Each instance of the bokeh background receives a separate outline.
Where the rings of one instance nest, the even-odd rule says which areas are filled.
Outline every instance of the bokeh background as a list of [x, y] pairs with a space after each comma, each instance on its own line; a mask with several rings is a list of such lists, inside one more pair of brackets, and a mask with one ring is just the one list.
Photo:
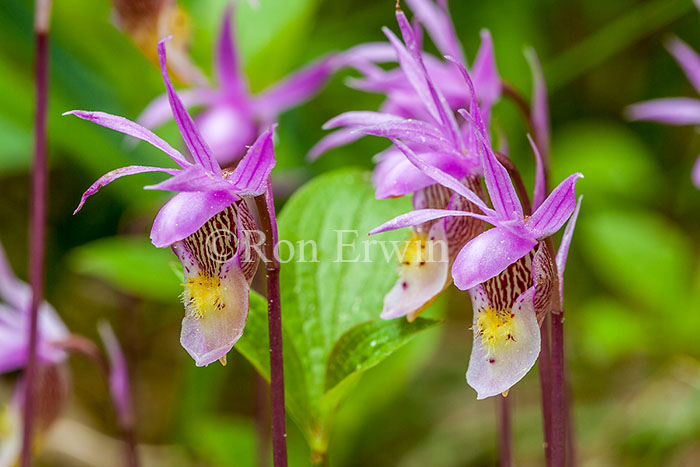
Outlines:
[[[623, 121], [624, 106], [653, 97], [693, 95], [694, 91], [662, 44], [672, 34], [700, 49], [700, 17], [691, 0], [451, 1], [451, 12], [468, 57], [474, 57], [481, 27], [492, 31], [500, 75], [528, 95], [532, 83], [522, 49], [534, 45], [542, 61], [549, 86], [553, 133], [553, 182], [577, 170], [586, 174], [578, 187], [584, 201], [566, 273], [566, 331], [578, 459], [583, 466], [700, 466], [700, 193], [690, 184], [690, 169], [700, 149], [700, 139], [693, 129]], [[51, 57], [50, 148], [51, 165], [47, 297], [73, 331], [96, 339], [95, 322], [102, 317], [111, 322], [123, 343], [133, 377], [138, 418], [138, 437], [152, 465], [245, 467], [265, 464], [265, 386], [244, 358], [232, 351], [226, 368], [216, 365], [198, 370], [177, 342], [182, 311], [179, 286], [170, 269], [172, 253], [152, 248], [147, 236], [156, 208], [169, 195], [141, 190], [159, 177], [146, 175], [122, 179], [94, 197], [78, 216], [71, 216], [83, 190], [105, 171], [131, 164], [157, 165], [164, 155], [146, 145], [128, 146], [118, 134], [60, 114], [71, 109], [100, 110], [133, 118], [163, 89], [160, 73], [112, 23], [110, 1], [60, 0], [54, 3]], [[368, 374], [339, 411], [330, 446], [331, 466], [476, 466], [496, 464], [495, 401], [478, 401], [464, 379], [471, 339], [471, 309], [466, 295], [450, 291], [427, 314], [445, 319], [444, 325], [424, 333]], [[393, 0], [262, 0], [259, 11], [242, 5], [236, 31], [252, 90], [259, 90], [315, 57], [365, 41], [382, 40], [381, 26], [395, 27]], [[25, 0], [0, 1], [0, 238], [18, 275], [26, 279], [29, 173], [32, 144], [32, 2]], [[348, 89], [342, 81], [352, 73], [342, 72], [312, 101], [282, 116], [279, 129], [277, 181], [289, 192], [316, 175], [342, 166], [372, 167], [371, 155], [387, 145], [370, 137], [309, 164], [304, 154], [323, 134], [321, 123], [344, 110], [376, 109], [380, 98]], [[72, 356], [72, 393], [68, 408], [44, 441], [41, 466], [119, 466], [118, 433], [103, 381], [90, 362]], [[543, 465], [538, 376], [534, 369], [513, 391], [515, 459], [518, 465]], [[209, 74], [213, 42], [225, 4], [224, 0], [180, 0], [193, 25], [192, 59]], [[523, 124], [513, 103], [500, 102], [493, 117], [508, 135], [512, 156], [531, 187], [532, 167]], [[290, 465], [306, 465], [309, 453], [299, 431], [289, 422]], [[180, 142], [173, 124], [158, 132], [173, 144]], [[0, 380], [0, 397], [7, 397], [15, 374]]]

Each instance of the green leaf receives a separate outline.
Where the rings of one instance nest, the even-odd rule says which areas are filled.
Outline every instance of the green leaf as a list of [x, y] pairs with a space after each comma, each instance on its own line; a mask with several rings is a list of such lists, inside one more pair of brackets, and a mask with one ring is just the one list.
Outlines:
[[[377, 240], [393, 241], [400, 245], [406, 237], [406, 232], [391, 232], [369, 240], [368, 231], [387, 220], [410, 209], [409, 199], [376, 200], [368, 174], [357, 170], [343, 170], [318, 177], [297, 191], [282, 211], [278, 222], [281, 245], [281, 283], [286, 392], [289, 414], [297, 421], [313, 449], [325, 449], [330, 422], [336, 406], [364, 370], [374, 366], [408, 341], [410, 335], [434, 325], [433, 321], [421, 320], [412, 326], [405, 323], [375, 321], [381, 312], [384, 296], [397, 279], [396, 265], [398, 260], [392, 253], [391, 243], [386, 245], [386, 254]], [[251, 307], [246, 331], [235, 347], [268, 379], [267, 319], [265, 301], [251, 293]], [[332, 385], [327, 385], [327, 369], [332, 358]], [[347, 346], [365, 346], [353, 351]], [[291, 261], [285, 261], [293, 253]]]
[[375, 366], [411, 339], [419, 332], [438, 325], [439, 321], [430, 319], [418, 318], [412, 324], [403, 319], [387, 321], [379, 320], [369, 321], [356, 326], [345, 333], [336, 343], [331, 353], [327, 364], [326, 377], [326, 391], [330, 390], [349, 376], [355, 373], [360, 373]]
[[123, 236], [101, 239], [84, 245], [71, 251], [68, 258], [69, 268], [75, 272], [100, 278], [116, 288], [131, 295], [164, 302], [175, 302], [182, 291], [178, 282], [172, 279], [171, 264], [174, 258], [170, 249], [157, 249], [147, 239], [140, 236], [130, 237]]

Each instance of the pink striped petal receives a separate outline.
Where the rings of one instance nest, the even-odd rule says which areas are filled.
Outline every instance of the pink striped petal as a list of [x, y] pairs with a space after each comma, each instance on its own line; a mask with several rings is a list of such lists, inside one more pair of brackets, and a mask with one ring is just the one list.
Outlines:
[[82, 196], [79, 204], [73, 214], [75, 214], [81, 210], [88, 197], [94, 195], [99, 189], [117, 179], [125, 176], [148, 172], [164, 172], [175, 176], [183, 171], [179, 169], [170, 169], [157, 167], [139, 166], [128, 166], [113, 170], [102, 176], [87, 189]]
[[481, 234], [466, 244], [457, 256], [452, 269], [452, 275], [456, 286], [462, 290], [467, 290], [498, 275], [507, 267], [526, 255], [537, 243], [535, 239], [524, 238], [509, 231], [504, 228], [492, 228]]
[[185, 238], [199, 230], [209, 219], [229, 206], [238, 199], [236, 195], [227, 191], [218, 191], [216, 192], [186, 192], [178, 193], [162, 207], [155, 220], [152, 228], [150, 237], [155, 247], [162, 248], [167, 247]]

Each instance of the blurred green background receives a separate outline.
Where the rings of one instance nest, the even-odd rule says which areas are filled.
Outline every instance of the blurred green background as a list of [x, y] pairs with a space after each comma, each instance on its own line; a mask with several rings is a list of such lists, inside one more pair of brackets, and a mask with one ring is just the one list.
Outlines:
[[[501, 76], [528, 95], [531, 84], [523, 48], [534, 45], [542, 61], [549, 86], [553, 133], [553, 182], [577, 170], [586, 175], [579, 185], [584, 201], [566, 272], [566, 333], [579, 463], [592, 466], [700, 466], [700, 193], [690, 184], [690, 168], [700, 150], [700, 139], [693, 129], [623, 121], [622, 109], [631, 103], [655, 97], [693, 95], [694, 91], [662, 44], [673, 33], [700, 50], [700, 16], [690, 0], [452, 1], [450, 6], [456, 28], [469, 57], [475, 56], [480, 28], [491, 29]], [[163, 89], [160, 73], [110, 21], [112, 5], [106, 0], [59, 0], [54, 5], [51, 51], [51, 99], [49, 116], [51, 170], [47, 297], [73, 331], [96, 339], [95, 321], [104, 317], [112, 323], [125, 348], [134, 381], [139, 437], [153, 466], [257, 466], [259, 432], [266, 432], [264, 385], [247, 361], [232, 351], [226, 369], [216, 365], [199, 370], [177, 343], [181, 318], [180, 289], [170, 269], [171, 252], [152, 248], [146, 239], [155, 211], [169, 195], [140, 188], [160, 179], [146, 175], [122, 179], [94, 197], [76, 217], [71, 216], [83, 190], [99, 176], [116, 167], [133, 164], [158, 165], [164, 155], [144, 144], [128, 148], [120, 135], [60, 114], [71, 109], [100, 110], [133, 118]], [[444, 325], [424, 333], [364, 377], [358, 388], [340, 409], [330, 443], [331, 466], [492, 466], [497, 459], [493, 400], [478, 401], [464, 379], [471, 340], [471, 310], [466, 294], [450, 291], [428, 315], [446, 319]], [[259, 90], [317, 56], [367, 41], [382, 40], [381, 25], [395, 28], [394, 1], [260, 0], [261, 10], [239, 14], [237, 36], [253, 91]], [[32, 2], [25, 0], [0, 1], [0, 238], [18, 275], [26, 279], [28, 176], [32, 146]], [[295, 187], [317, 175], [342, 166], [372, 167], [370, 157], [387, 143], [368, 138], [309, 164], [303, 157], [322, 134], [321, 123], [345, 110], [377, 109], [380, 99], [345, 87], [343, 71], [312, 101], [281, 116], [276, 175]], [[43, 465], [119, 465], [117, 430], [103, 382], [89, 361], [71, 358], [74, 391], [67, 411], [44, 442]], [[534, 370], [513, 390], [515, 459], [518, 465], [542, 465], [538, 375]], [[181, 0], [193, 24], [192, 59], [209, 73], [212, 45], [225, 4], [224, 0]], [[513, 159], [530, 181], [533, 172], [523, 122], [510, 101], [498, 104], [493, 118], [508, 134]], [[309, 452], [298, 430], [289, 422], [290, 465], [306, 465]], [[180, 144], [174, 124], [157, 132], [173, 144]]]

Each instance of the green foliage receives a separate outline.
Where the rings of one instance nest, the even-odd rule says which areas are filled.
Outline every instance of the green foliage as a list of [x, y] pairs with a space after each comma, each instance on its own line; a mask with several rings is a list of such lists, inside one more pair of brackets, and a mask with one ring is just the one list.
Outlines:
[[[379, 244], [365, 245], [356, 240], [366, 238], [370, 229], [407, 209], [407, 200], [378, 201], [364, 172], [344, 170], [319, 177], [301, 189], [288, 201], [279, 218], [280, 241], [289, 241], [297, 249], [294, 261], [282, 265], [281, 276], [285, 363], [286, 393], [290, 413], [305, 434], [312, 448], [324, 452], [327, 445], [331, 419], [336, 407], [362, 372], [379, 363], [404, 344], [414, 335], [437, 324], [434, 320], [421, 319], [411, 324], [395, 321], [382, 323], [376, 319], [382, 308], [383, 297], [397, 278], [395, 270], [396, 258], [386, 258]], [[235, 347], [265, 376], [269, 378], [266, 313], [265, 302], [252, 293], [250, 315], [244, 336]], [[302, 257], [300, 241], [316, 241], [315, 255], [308, 243]], [[404, 233], [393, 232], [381, 240], [402, 240]], [[340, 241], [348, 245], [343, 252], [339, 251]]]
[[148, 239], [140, 237], [114, 237], [101, 239], [84, 245], [73, 250], [68, 257], [69, 268], [77, 273], [97, 277], [105, 281], [117, 289], [134, 296], [168, 303], [173, 302], [182, 291], [181, 282], [173, 281], [172, 269], [177, 260], [169, 249], [156, 249]]

